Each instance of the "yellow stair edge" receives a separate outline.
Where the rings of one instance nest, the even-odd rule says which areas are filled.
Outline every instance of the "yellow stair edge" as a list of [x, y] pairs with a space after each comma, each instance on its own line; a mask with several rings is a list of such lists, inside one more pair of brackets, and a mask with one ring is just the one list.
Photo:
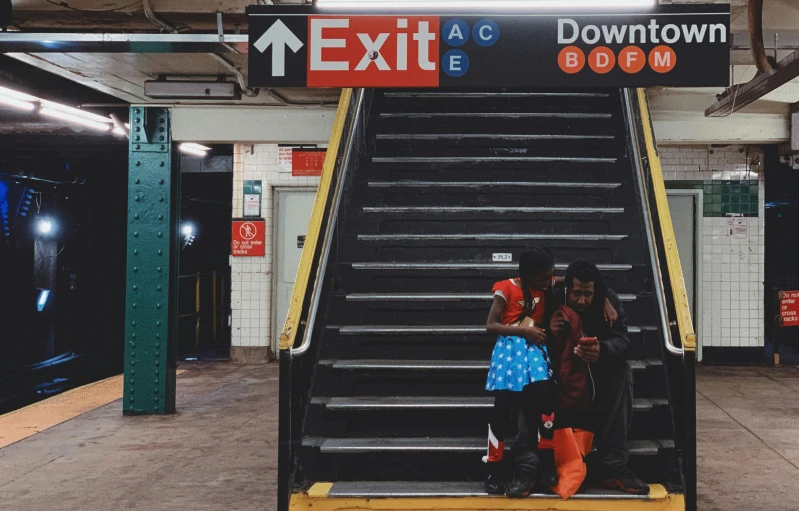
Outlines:
[[574, 498], [567, 500], [552, 498], [511, 499], [503, 496], [457, 497], [362, 498], [348, 497], [327, 497], [334, 483], [316, 483], [305, 493], [292, 495], [290, 503], [290, 511], [354, 511], [358, 510], [449, 511], [492, 511], [496, 510], [565, 511], [685, 511], [685, 503], [683, 494], [669, 494], [662, 485], [652, 485], [648, 498], [642, 499], [621, 498], [617, 499], [586, 499]]

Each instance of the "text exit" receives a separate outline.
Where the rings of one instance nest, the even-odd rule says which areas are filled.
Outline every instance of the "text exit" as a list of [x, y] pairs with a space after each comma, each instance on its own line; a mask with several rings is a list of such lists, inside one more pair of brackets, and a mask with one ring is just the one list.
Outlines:
[[437, 86], [439, 81], [439, 17], [382, 17], [361, 16], [335, 18], [310, 16], [308, 20], [309, 47], [308, 66], [308, 87], [342, 87], [353, 83], [354, 78], [362, 87], [424, 87]]

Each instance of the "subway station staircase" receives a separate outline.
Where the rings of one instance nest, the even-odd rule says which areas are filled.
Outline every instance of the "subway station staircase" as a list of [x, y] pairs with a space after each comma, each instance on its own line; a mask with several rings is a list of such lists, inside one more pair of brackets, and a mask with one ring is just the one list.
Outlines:
[[[612, 89], [563, 91], [527, 90], [354, 90], [343, 96], [281, 346], [279, 510], [319, 507], [334, 509], [695, 509], [695, 439], [693, 357], [684, 333], [690, 333], [690, 319], [680, 314], [681, 271], [670, 264], [668, 213], [656, 198], [663, 181], [653, 163], [655, 155], [643, 96], [634, 91]], [[493, 282], [517, 275], [519, 252], [536, 243], [552, 248], [560, 273], [575, 259], [593, 260], [625, 304], [632, 346], [630, 364], [634, 372], [634, 413], [629, 441], [632, 469], [654, 487], [649, 497], [631, 496], [599, 488], [591, 480], [568, 502], [543, 490], [522, 501], [484, 495], [482, 485], [487, 418], [493, 399], [483, 389], [494, 338], [484, 333]]]

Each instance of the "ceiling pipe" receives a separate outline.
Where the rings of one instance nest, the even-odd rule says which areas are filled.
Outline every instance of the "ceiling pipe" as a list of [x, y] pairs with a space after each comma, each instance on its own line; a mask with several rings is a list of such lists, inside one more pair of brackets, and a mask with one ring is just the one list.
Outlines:
[[259, 95], [259, 89], [253, 89], [248, 86], [245, 78], [242, 72], [232, 63], [218, 54], [212, 54], [214, 53], [208, 55], [210, 55], [232, 73], [233, 73], [242, 91], [242, 93], [249, 97], [255, 97]]
[[142, 0], [143, 8], [147, 19], [168, 33], [177, 34], [178, 32], [176, 28], [160, 19], [156, 16], [150, 5], [150, 0]]
[[776, 64], [776, 60], [771, 57], [767, 56], [763, 38], [763, 4], [764, 0], [749, 0], [748, 9], [748, 23], [751, 49], [754, 60], [759, 73], [771, 73], [775, 68]]

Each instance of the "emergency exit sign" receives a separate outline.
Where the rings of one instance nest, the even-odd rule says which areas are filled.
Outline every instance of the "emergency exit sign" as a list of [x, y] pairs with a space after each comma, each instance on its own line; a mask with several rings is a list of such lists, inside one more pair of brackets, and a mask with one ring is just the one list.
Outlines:
[[729, 81], [730, 5], [671, 5], [642, 10], [596, 9], [581, 12], [556, 10], [512, 12], [492, 8], [487, 0], [484, 12], [458, 12], [455, 6], [445, 12], [430, 10], [402, 12], [395, 7], [387, 13], [294, 7], [249, 6], [249, 85], [259, 87], [566, 87], [727, 86]]

